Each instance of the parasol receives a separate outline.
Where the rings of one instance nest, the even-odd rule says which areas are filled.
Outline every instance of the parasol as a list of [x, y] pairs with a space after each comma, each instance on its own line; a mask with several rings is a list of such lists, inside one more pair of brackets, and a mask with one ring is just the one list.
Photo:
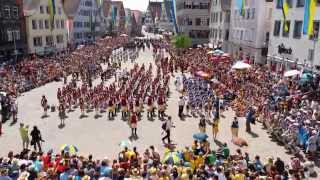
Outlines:
[[202, 141], [208, 138], [208, 135], [205, 133], [195, 133], [197, 134], [193, 134], [193, 138], [198, 140]]
[[251, 68], [251, 65], [243, 62], [241, 61], [239, 61], [235, 63], [232, 67], [232, 69], [242, 70], [243, 69], [247, 69]]
[[74, 154], [78, 152], [78, 148], [76, 146], [72, 145], [69, 145], [65, 144], [61, 146], [60, 150], [66, 152], [70, 152], [68, 153]]
[[176, 152], [170, 152], [164, 157], [163, 162], [169, 164], [175, 164], [175, 165], [179, 164], [181, 159], [178, 153]]
[[127, 37], [129, 35], [125, 34], [121, 34], [120, 37]]
[[286, 71], [284, 74], [285, 77], [290, 77], [295, 76], [301, 74], [301, 72], [297, 70], [288, 70], [290, 71]]
[[131, 142], [127, 140], [123, 140], [125, 141], [121, 141], [119, 144], [120, 147], [130, 147], [131, 146]]

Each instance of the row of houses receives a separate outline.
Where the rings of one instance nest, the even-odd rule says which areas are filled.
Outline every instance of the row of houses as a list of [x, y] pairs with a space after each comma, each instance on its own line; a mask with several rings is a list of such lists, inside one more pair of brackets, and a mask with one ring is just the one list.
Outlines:
[[[320, 69], [320, 46], [318, 42], [319, 37], [320, 17], [320, 1], [316, 0], [167, 0], [170, 1], [175, 1], [177, 31], [187, 35], [192, 38], [193, 44], [201, 44], [208, 43], [216, 48], [220, 48], [224, 51], [230, 53], [233, 57], [254, 63], [269, 64], [275, 69], [284, 68], [288, 68], [299, 65], [307, 66]], [[306, 9], [306, 2], [314, 1], [316, 3], [314, 19], [312, 19], [313, 27], [313, 34], [306, 35], [303, 31], [305, 13]], [[284, 1], [287, 5], [286, 16], [284, 17], [283, 5]]]
[[70, 1], [64, 0], [0, 0], [0, 60], [3, 61], [16, 58], [27, 54], [45, 55], [65, 51], [80, 44], [91, 43], [101, 37], [119, 34], [137, 35], [141, 32], [142, 20], [142, 12], [135, 10], [131, 10], [124, 7], [122, 1], [100, 0], [74, 0]]

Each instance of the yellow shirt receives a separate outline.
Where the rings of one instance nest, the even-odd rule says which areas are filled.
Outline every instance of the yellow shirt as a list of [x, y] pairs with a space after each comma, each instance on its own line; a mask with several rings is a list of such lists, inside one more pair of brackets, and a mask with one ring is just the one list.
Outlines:
[[245, 175], [241, 173], [236, 173], [238, 174], [232, 175], [232, 178], [230, 179], [235, 180], [245, 180]]
[[27, 140], [28, 138], [28, 129], [24, 127], [20, 127], [19, 129], [21, 137], [23, 140]]

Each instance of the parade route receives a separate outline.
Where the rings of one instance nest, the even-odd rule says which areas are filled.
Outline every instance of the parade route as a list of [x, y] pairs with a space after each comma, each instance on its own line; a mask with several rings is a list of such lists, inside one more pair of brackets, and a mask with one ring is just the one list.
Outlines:
[[[40, 103], [42, 95], [46, 95], [49, 105], [57, 104], [56, 92], [58, 88], [62, 86], [62, 82], [53, 82], [46, 85], [23, 94], [18, 100], [19, 109], [18, 122], [12, 126], [9, 121], [3, 126], [4, 132], [0, 139], [1, 150], [0, 155], [5, 156], [10, 150], [19, 151], [22, 149], [22, 142], [18, 131], [19, 123], [23, 123], [31, 127], [37, 125], [42, 133], [43, 138], [45, 141], [42, 145], [45, 152], [52, 148], [57, 152], [62, 144], [70, 144], [78, 147], [81, 155], [87, 155], [93, 152], [96, 157], [114, 157], [121, 149], [118, 144], [123, 140], [128, 140], [131, 131], [126, 121], [122, 121], [119, 114], [114, 120], [108, 120], [106, 113], [102, 114], [102, 118], [94, 119], [94, 112], [88, 113], [88, 117], [80, 119], [80, 110], [78, 109], [67, 114], [66, 124], [64, 128], [59, 127], [60, 119], [59, 121], [58, 112], [49, 112], [49, 117], [42, 119], [41, 117], [43, 113]], [[254, 134], [249, 134], [245, 133], [245, 119], [240, 119], [240, 136], [248, 141], [249, 146], [242, 148], [243, 151], [252, 152], [251, 156], [258, 154], [264, 159], [271, 156], [276, 157], [280, 157], [287, 162], [290, 158], [290, 155], [286, 154], [284, 148], [271, 141], [266, 132], [259, 123], [253, 127]], [[172, 138], [177, 147], [182, 148], [186, 145], [191, 145], [193, 141], [192, 134], [198, 132], [198, 125], [199, 119], [188, 117], [182, 121], [178, 117], [178, 104], [179, 94], [176, 90], [174, 84], [174, 78], [172, 78], [170, 84], [171, 95], [168, 101], [168, 107], [165, 113], [173, 117], [173, 121], [176, 127], [172, 132]], [[162, 122], [156, 118], [152, 121], [146, 119], [146, 112], [144, 112], [142, 120], [138, 122], [138, 139], [132, 142], [132, 146], [137, 146], [138, 149], [143, 150], [153, 144], [161, 153], [164, 149], [161, 139], [162, 135], [161, 126]], [[230, 126], [235, 113], [230, 109], [223, 113], [224, 118], [221, 119], [218, 137], [218, 141], [225, 142], [230, 146], [231, 150], [239, 148], [231, 143], [231, 135]], [[141, 50], [139, 58], [135, 62], [139, 64], [145, 63], [147, 66], [151, 61], [153, 64], [152, 50], [146, 49], [145, 53]], [[207, 127], [211, 147], [218, 149], [213, 140], [211, 127]], [[122, 64], [122, 68], [132, 69], [133, 64], [129, 61]], [[100, 79], [94, 81], [94, 84], [100, 83]], [[113, 82], [113, 79], [108, 80]]]

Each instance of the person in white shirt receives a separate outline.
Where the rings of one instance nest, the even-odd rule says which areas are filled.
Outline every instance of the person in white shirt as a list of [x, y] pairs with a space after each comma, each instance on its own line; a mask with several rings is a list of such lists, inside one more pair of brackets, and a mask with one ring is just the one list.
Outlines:
[[181, 95], [179, 102], [178, 100], [178, 104], [179, 108], [178, 111], [178, 115], [181, 119], [183, 116], [183, 111], [185, 103], [185, 101]]
[[162, 128], [166, 134], [162, 139], [163, 143], [165, 143], [165, 141], [163, 140], [167, 139], [169, 145], [171, 142], [171, 137], [170, 139], [171, 132], [171, 128], [175, 127], [173, 124], [171, 119], [172, 119], [170, 115], [167, 120], [166, 120], [162, 126]]

